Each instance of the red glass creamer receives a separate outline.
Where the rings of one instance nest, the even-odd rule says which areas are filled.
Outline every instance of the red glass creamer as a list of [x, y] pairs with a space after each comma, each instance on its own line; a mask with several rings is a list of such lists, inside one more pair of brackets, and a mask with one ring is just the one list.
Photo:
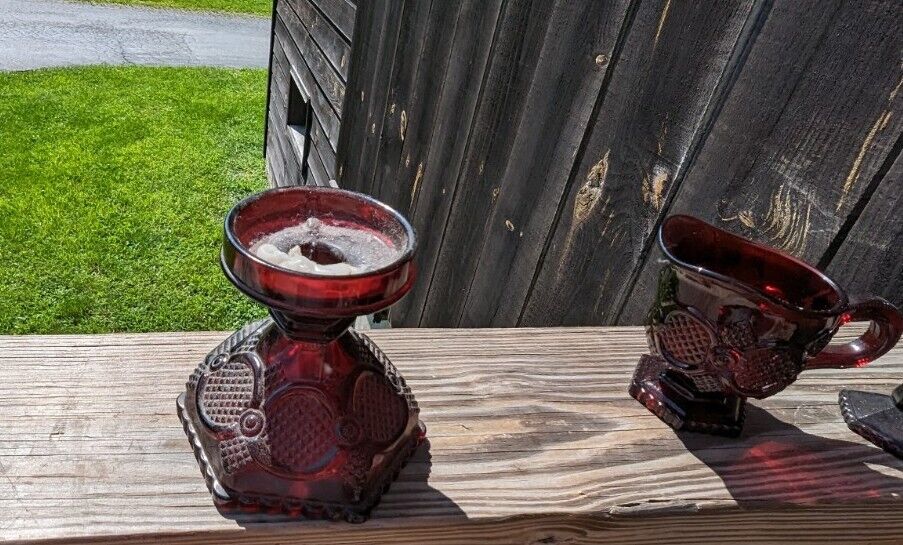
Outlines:
[[[657, 294], [649, 315], [647, 333], [652, 353], [641, 358], [628, 392], [673, 428], [729, 435], [741, 433], [746, 397], [766, 398], [786, 388], [805, 369], [854, 367], [866, 365], [892, 348], [903, 331], [903, 315], [892, 305], [879, 297], [848, 297], [835, 283], [818, 270], [793, 257], [719, 229], [693, 217], [678, 215], [667, 218], [659, 230], [659, 243], [669, 263], [662, 269]], [[857, 340], [841, 346], [827, 346], [841, 324], [852, 321], [870, 321], [869, 329]]]
[[[411, 226], [398, 212], [367, 196], [337, 189], [313, 187], [296, 187], [268, 190], [238, 203], [226, 217], [221, 268], [240, 291], [269, 308], [271, 318], [245, 326], [212, 351], [189, 378], [186, 392], [178, 399], [178, 411], [214, 499], [222, 510], [238, 508], [317, 518], [362, 521], [425, 435], [418, 408], [408, 386], [382, 352], [370, 340], [350, 327], [356, 316], [384, 309], [403, 296], [414, 282], [413, 254], [416, 242]], [[260, 239], [313, 217], [324, 224], [364, 232], [391, 250], [392, 259], [376, 269], [338, 276], [312, 274], [291, 270], [259, 258], [250, 248]], [[336, 263], [344, 258], [327, 239], [307, 244], [305, 253], [317, 263]]]

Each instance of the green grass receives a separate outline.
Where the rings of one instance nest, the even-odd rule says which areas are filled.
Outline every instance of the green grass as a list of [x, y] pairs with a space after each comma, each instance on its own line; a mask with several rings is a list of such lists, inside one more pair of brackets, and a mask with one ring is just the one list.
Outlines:
[[244, 13], [269, 16], [272, 11], [272, 0], [81, 0], [93, 3], [106, 3], [125, 4], [146, 6], [211, 11], [220, 11], [238, 13]]
[[265, 70], [244, 70], [92, 67], [0, 74], [0, 333], [87, 333], [125, 331], [216, 330], [233, 328], [264, 312], [239, 294], [220, 273], [218, 259], [224, 213], [239, 199], [266, 186], [261, 144], [266, 82]]

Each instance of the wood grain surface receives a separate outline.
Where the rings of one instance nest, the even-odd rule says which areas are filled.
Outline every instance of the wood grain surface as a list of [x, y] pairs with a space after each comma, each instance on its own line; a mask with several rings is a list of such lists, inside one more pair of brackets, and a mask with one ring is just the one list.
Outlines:
[[[726, 229], [785, 251], [813, 263], [818, 263], [861, 198], [868, 202], [870, 181], [884, 174], [883, 164], [893, 162], [900, 150], [893, 146], [903, 134], [903, 63], [903, 5], [895, 0], [871, 0], [860, 2], [807, 0], [798, 2], [775, 2], [743, 65], [706, 142], [676, 194], [667, 214], [690, 213]], [[643, 245], [650, 250], [635, 272], [636, 281], [624, 287], [618, 323], [641, 323], [657, 281], [661, 255], [650, 236]], [[869, 261], [866, 268], [860, 268], [857, 283], [879, 265]], [[901, 248], [890, 248], [895, 263], [902, 262]], [[901, 179], [891, 181], [899, 193]]]
[[[827, 273], [851, 293], [868, 294], [882, 296], [903, 309], [903, 261], [899, 258], [903, 249], [903, 156], [897, 156], [896, 160], [879, 183], [868, 202], [861, 201], [861, 212], [854, 220], [853, 226], [837, 249], [836, 254], [828, 257]], [[871, 264], [864, 272], [864, 264]], [[903, 142], [903, 134], [897, 140]]]
[[[641, 3], [618, 62], [596, 118], [588, 131], [585, 151], [559, 206], [559, 217], [548, 238], [546, 250], [519, 323], [525, 325], [574, 325], [610, 323], [614, 320], [623, 287], [641, 256], [640, 250], [666, 208], [665, 204], [692, 160], [693, 151], [706, 129], [705, 122], [716, 100], [719, 82], [736, 54], [735, 47], [755, 20], [755, 3], [750, 0], [721, 1], [704, 8], [698, 3], [661, 0]], [[511, 309], [515, 320], [520, 309]]]
[[371, 335], [405, 375], [420, 403], [429, 438], [365, 524], [310, 522], [266, 524], [223, 518], [214, 508], [175, 413], [175, 399], [197, 362], [225, 336], [225, 332], [73, 336], [0, 337], [0, 422], [5, 438], [0, 444], [0, 542], [205, 543], [633, 543], [899, 543], [903, 538], [903, 463], [865, 442], [846, 428], [837, 408], [837, 391], [844, 386], [888, 392], [903, 376], [903, 349], [896, 350], [864, 369], [808, 372], [785, 392], [753, 404], [743, 436], [736, 440], [673, 432], [626, 394], [627, 382], [646, 341], [640, 328], [577, 328], [569, 329], [445, 330], [378, 330]]
[[836, 272], [844, 283], [900, 302], [903, 255], [897, 242], [901, 169], [892, 167], [903, 151], [903, 32], [903, 4], [898, 0], [724, 0], [719, 2], [523, 0], [460, 2], [431, 0], [372, 0], [358, 8], [347, 94], [336, 161], [340, 186], [374, 195], [410, 217], [419, 237], [418, 264], [422, 282], [390, 314], [394, 326], [481, 327], [639, 324], [647, 311], [662, 257], [655, 244], [657, 229], [666, 215], [688, 213]]
[[[418, 271], [424, 279], [432, 276], [436, 258], [444, 237], [446, 221], [456, 187], [463, 157], [467, 148], [475, 109], [483, 91], [484, 69], [492, 51], [493, 30], [496, 26], [502, 4], [501, 0], [485, 0], [481, 2], [464, 3], [460, 10], [445, 75], [449, 81], [460, 81], [461, 85], [443, 85], [441, 91], [428, 147], [422, 149], [422, 162], [418, 161], [415, 177], [422, 176], [421, 181], [411, 186], [409, 216], [418, 235], [418, 251], [414, 258]], [[392, 319], [411, 325], [418, 324], [430, 285], [429, 281], [416, 282], [404, 301], [392, 309]]]
[[[292, 66], [297, 67], [299, 63], [303, 63], [313, 76], [313, 80], [326, 99], [336, 115], [340, 117], [344, 98], [345, 86], [344, 76], [336, 72], [312, 38], [299, 16], [287, 3], [279, 2], [277, 6], [277, 18], [280, 24], [286, 27], [288, 31], [284, 36], [283, 41], [285, 46], [292, 45], [297, 51], [296, 56], [290, 56]], [[312, 87], [307, 90], [312, 94], [316, 90]]]
[[344, 37], [350, 40], [353, 35], [355, 16], [355, 3], [348, 0], [314, 0], [314, 3], [331, 23], [341, 32]]

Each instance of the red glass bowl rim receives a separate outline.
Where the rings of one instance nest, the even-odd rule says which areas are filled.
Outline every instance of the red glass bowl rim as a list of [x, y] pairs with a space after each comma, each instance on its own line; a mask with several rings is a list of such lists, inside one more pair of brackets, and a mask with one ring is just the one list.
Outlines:
[[[693, 216], [682, 214], [677, 214], [667, 217], [661, 224], [658, 234], [658, 244], [668, 260], [679, 267], [719, 281], [757, 295], [766, 299], [778, 305], [800, 313], [827, 316], [841, 314], [848, 306], [848, 299], [846, 293], [830, 278], [818, 269], [803, 261], [791, 255], [771, 247], [729, 232]], [[752, 246], [791, 262], [816, 276], [833, 290], [838, 297], [837, 303], [829, 309], [821, 310], [794, 305], [773, 296], [747, 283], [700, 266], [688, 263], [678, 258], [670, 251], [665, 242], [665, 232], [668, 225], [673, 221], [687, 221], [693, 224], [716, 231], [745, 245]]]
[[[262, 191], [249, 196], [235, 204], [226, 217], [224, 223], [224, 233], [230, 245], [244, 257], [264, 267], [274, 268], [286, 273], [316, 280], [349, 280], [377, 276], [397, 269], [407, 261], [411, 260], [416, 247], [416, 237], [414, 229], [405, 217], [398, 211], [386, 204], [368, 195], [352, 191], [337, 188], [317, 186], [296, 186], [292, 187], [273, 188]], [[381, 268], [370, 270], [355, 274], [336, 276], [312, 274], [285, 268], [261, 259], [251, 252], [236, 236], [231, 226], [236, 222], [238, 215], [250, 204], [264, 198], [274, 198], [275, 195], [292, 192], [307, 193], [332, 193], [339, 194], [351, 199], [357, 200], [382, 209], [399, 222], [405, 234], [406, 243], [400, 255], [391, 262]]]

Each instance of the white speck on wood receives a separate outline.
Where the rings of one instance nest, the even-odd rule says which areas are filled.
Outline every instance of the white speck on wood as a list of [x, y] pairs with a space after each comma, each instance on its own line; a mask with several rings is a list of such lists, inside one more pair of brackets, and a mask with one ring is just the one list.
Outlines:
[[670, 6], [671, 0], [666, 0], [665, 4], [663, 8], [662, 13], [660, 17], [654, 38], [653, 48], [657, 47], [658, 42], [664, 25], [667, 18]]
[[410, 207], [413, 207], [419, 188], [424, 172], [424, 166], [422, 162], [418, 164], [418, 167], [412, 187], [411, 194]]

